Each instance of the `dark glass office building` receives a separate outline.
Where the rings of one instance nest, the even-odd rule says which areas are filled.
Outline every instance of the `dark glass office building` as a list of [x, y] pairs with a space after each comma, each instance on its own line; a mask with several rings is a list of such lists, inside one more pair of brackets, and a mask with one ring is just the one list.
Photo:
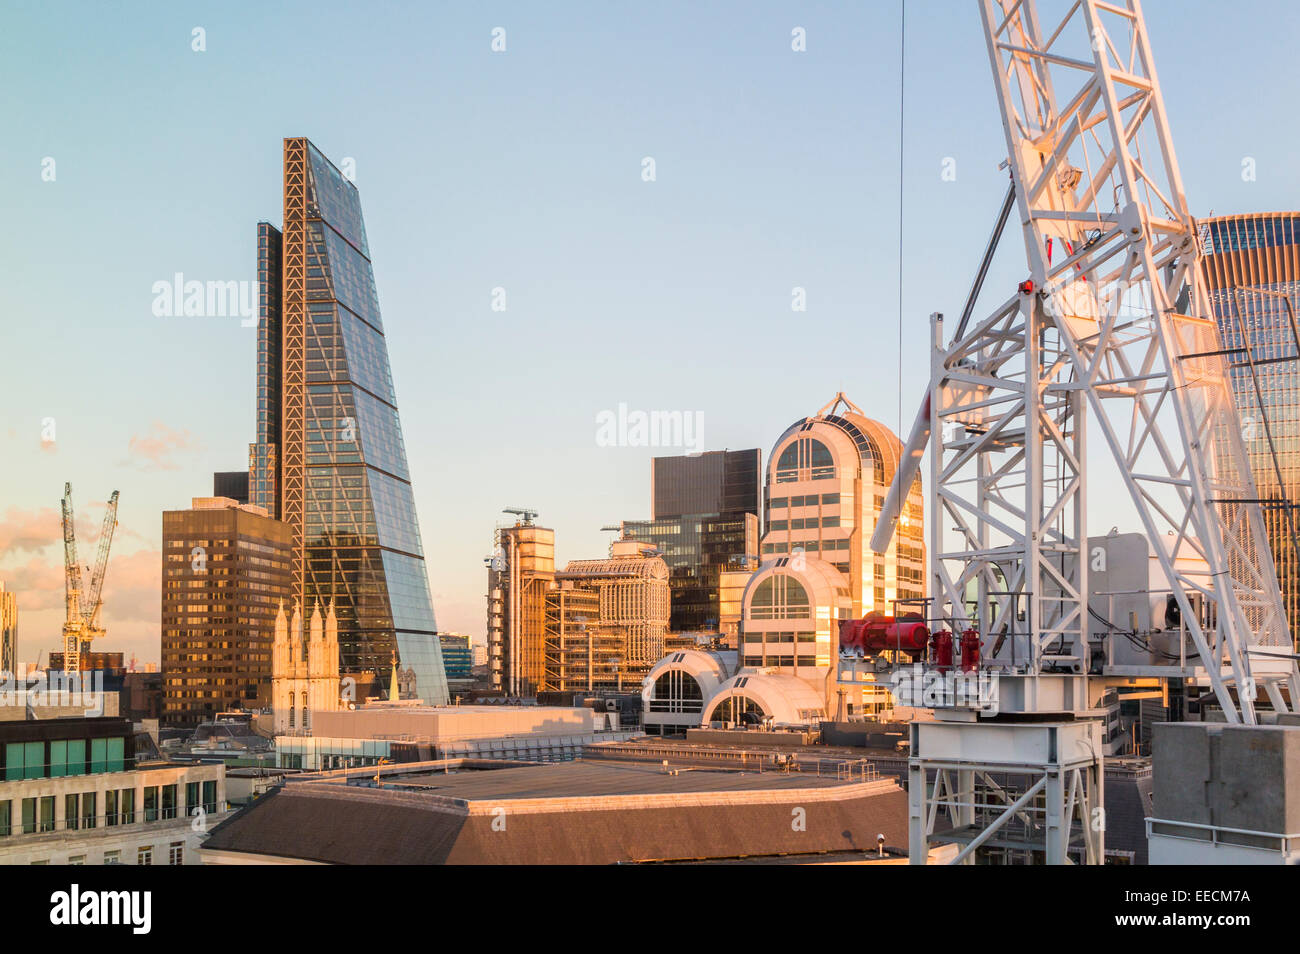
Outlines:
[[249, 504], [250, 482], [250, 471], [237, 471], [235, 472], [214, 472], [214, 483], [213, 496], [232, 499], [241, 504]]
[[306, 606], [333, 601], [338, 618], [342, 673], [375, 672], [381, 687], [387, 684], [395, 650], [402, 668], [415, 670], [419, 697], [432, 704], [445, 704], [448, 694], [381, 316], [357, 188], [306, 138], [284, 140], [284, 222], [281, 231], [263, 222], [258, 228], [259, 313], [257, 394], [258, 440], [250, 449], [251, 501], [288, 524], [293, 536], [293, 592]]
[[698, 455], [655, 458], [652, 462], [653, 520], [624, 522], [622, 528], [623, 537], [651, 543], [669, 566], [671, 602], [669, 629], [673, 632], [717, 633], [720, 627], [719, 588], [721, 572], [743, 570], [756, 565], [759, 550], [762, 470], [760, 449], [716, 451]]
[[714, 451], [697, 455], [654, 458], [652, 464], [652, 512], [654, 520], [687, 515], [710, 514], [759, 513], [762, 480], [761, 453], [758, 449], [735, 451]]

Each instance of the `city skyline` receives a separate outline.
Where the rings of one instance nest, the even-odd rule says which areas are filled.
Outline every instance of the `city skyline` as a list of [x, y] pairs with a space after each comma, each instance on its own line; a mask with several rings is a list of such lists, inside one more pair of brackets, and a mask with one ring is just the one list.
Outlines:
[[[19, 599], [21, 660], [56, 647], [63, 609], [56, 494], [65, 479], [89, 502], [122, 490], [120, 526], [105, 585], [105, 647], [157, 659], [159, 514], [207, 492], [212, 472], [241, 467], [249, 435], [256, 330], [235, 317], [159, 317], [156, 282], [257, 282], [248, 223], [276, 217], [280, 139], [307, 134], [331, 157], [352, 158], [366, 198], [383, 310], [398, 343], [393, 354], [435, 605], [443, 628], [482, 637], [482, 563], [504, 506], [533, 506], [560, 534], [559, 562], [604, 555], [603, 524], [650, 516], [650, 459], [690, 448], [599, 444], [597, 415], [620, 408], [700, 414], [703, 450], [771, 446], [791, 417], [841, 388], [894, 430], [905, 431], [924, 379], [925, 314], [957, 311], [1005, 183], [994, 162], [1003, 151], [986, 80], [956, 86], [928, 71], [925, 60], [943, 58], [955, 76], [985, 75], [985, 51], [972, 42], [973, 8], [921, 35], [940, 48], [908, 47], [909, 114], [906, 148], [903, 356], [897, 359], [897, 10], [871, 15], [846, 7], [831, 13], [766, 6], [743, 18], [722, 7], [698, 15], [699, 33], [681, 30], [681, 16], [547, 17], [518, 6], [496, 13], [417, 14], [398, 49], [378, 48], [397, 34], [391, 11], [346, 33], [328, 7], [316, 46], [337, 51], [350, 42], [399, 115], [374, 116], [359, 107], [376, 86], [328, 76], [295, 113], [251, 98], [250, 62], [283, 77], [270, 52], [291, 11], [246, 13], [260, 30], [216, 12], [164, 15], [84, 9], [77, 27], [38, 9], [17, 11], [19, 26], [0, 37], [2, 69], [47, 77], [13, 106], [16, 149], [0, 153], [11, 220], [29, 224], [0, 240], [22, 284], [12, 291], [3, 349], [11, 355], [0, 444], [11, 467], [0, 512], [0, 576]], [[1277, 4], [1272, 34], [1249, 33], [1258, 56], [1209, 88], [1199, 81], [1204, 62], [1248, 24], [1220, 23], [1228, 35], [1201, 36], [1180, 21], [1205, 21], [1206, 4], [1167, 8], [1148, 9], [1189, 197], [1198, 216], [1290, 208], [1292, 133], [1268, 119], [1272, 97], [1249, 95], [1263, 80], [1284, 99], [1298, 81], [1260, 66], [1281, 56], [1297, 14]], [[802, 327], [837, 333], [842, 340], [792, 367], [774, 337]], [[138, 82], [143, 69], [167, 80], [146, 102], [115, 98], [115, 81], [86, 85], [97, 74]], [[1022, 276], [1023, 255], [1013, 247], [989, 280], [1002, 286]], [[34, 57], [55, 47], [81, 66], [48, 73]], [[710, 358], [697, 375], [681, 375], [681, 341]], [[415, 104], [428, 125], [449, 135], [412, 130], [400, 109]], [[433, 96], [449, 76], [466, 84], [464, 102]], [[492, 420], [513, 429], [510, 445], [482, 433]], [[808, 52], [791, 52], [790, 29], [807, 28]], [[793, 288], [806, 288], [808, 311], [791, 314]], [[53, 104], [65, 114], [60, 133], [42, 119]], [[491, 30], [507, 29], [507, 50], [493, 54]], [[643, 158], [656, 159], [656, 181], [643, 181]], [[944, 159], [955, 158], [956, 179], [941, 179]], [[505, 289], [506, 311], [491, 310], [496, 288]], [[883, 361], [869, 358], [880, 340], [891, 346]], [[96, 524], [103, 511], [86, 505], [83, 522]], [[662, 70], [666, 48], [682, 74]], [[755, 389], [756, 373], [783, 384]]]

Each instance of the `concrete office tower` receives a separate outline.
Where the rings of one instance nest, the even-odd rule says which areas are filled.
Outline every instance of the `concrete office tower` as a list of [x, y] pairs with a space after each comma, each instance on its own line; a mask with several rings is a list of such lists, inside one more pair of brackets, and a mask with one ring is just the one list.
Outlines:
[[1291, 536], [1300, 531], [1300, 431], [1300, 223], [1300, 212], [1215, 217], [1200, 221], [1203, 252], [1201, 260], [1209, 302], [1217, 320], [1222, 348], [1229, 349], [1230, 377], [1258, 495], [1263, 501], [1265, 525], [1293, 638], [1300, 623], [1300, 563]]
[[652, 520], [622, 522], [621, 537], [650, 543], [657, 549], [669, 568], [672, 603], [669, 631], [676, 633], [719, 633], [724, 631], [720, 595], [723, 573], [753, 570], [757, 565], [762, 470], [760, 450], [714, 451], [696, 455], [653, 458], [652, 464]]
[[[923, 506], [920, 479], [910, 488], [896, 536], [884, 556], [870, 551], [869, 542], [899, 461], [903, 445], [888, 427], [868, 418], [841, 393], [814, 415], [793, 423], [774, 444], [767, 469], [767, 530], [762, 543], [762, 562], [745, 589], [738, 662], [743, 673], [760, 669], [773, 673], [765, 690], [747, 680], [741, 692], [730, 691], [712, 705], [711, 721], [737, 721], [753, 706], [770, 718], [774, 704], [808, 723], [823, 715], [837, 716], [860, 713], [870, 700], [860, 688], [841, 699], [836, 679], [840, 620], [859, 617], [869, 612], [926, 612], [920, 601], [924, 594]], [[813, 691], [805, 693], [790, 680], [801, 682]]]
[[15, 593], [5, 590], [4, 583], [0, 580], [0, 678], [6, 673], [17, 675], [17, 607]]
[[871, 611], [893, 612], [896, 600], [920, 600], [924, 595], [923, 503], [920, 477], [909, 491], [895, 538], [887, 554], [875, 554], [868, 545], [897, 467], [903, 445], [887, 426], [870, 419], [841, 393], [814, 415], [791, 424], [774, 445], [767, 471], [767, 520], [760, 553], [765, 565], [781, 556], [799, 557], [802, 564], [816, 560], [834, 568], [849, 592], [855, 617]]
[[554, 530], [534, 525], [530, 518], [496, 531], [495, 552], [488, 565], [488, 611], [487, 628], [490, 684], [511, 697], [533, 695], [544, 685], [544, 659], [546, 594], [554, 579]]
[[290, 595], [291, 536], [287, 527], [257, 507], [239, 504], [228, 498], [195, 498], [191, 509], [162, 513], [163, 560], [161, 610], [162, 669], [164, 674], [162, 721], [169, 725], [195, 725], [231, 708], [261, 708], [270, 703], [272, 642], [277, 603]]
[[395, 652], [402, 668], [415, 671], [419, 697], [431, 704], [446, 704], [448, 694], [401, 427], [358, 191], [351, 181], [305, 138], [284, 140], [284, 222], [281, 231], [267, 223], [258, 224], [259, 304], [256, 443], [250, 446], [250, 499], [287, 524], [292, 535], [292, 596], [302, 606], [334, 604], [343, 674], [374, 673], [386, 690]]

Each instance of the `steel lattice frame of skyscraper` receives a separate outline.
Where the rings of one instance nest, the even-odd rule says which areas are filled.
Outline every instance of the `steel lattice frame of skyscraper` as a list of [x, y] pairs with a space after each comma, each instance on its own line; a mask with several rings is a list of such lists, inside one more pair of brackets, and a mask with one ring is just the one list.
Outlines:
[[1236, 403], [1259, 497], [1263, 500], [1265, 524], [1292, 633], [1300, 626], [1300, 564], [1291, 534], [1300, 532], [1300, 513], [1295, 509], [1300, 500], [1300, 212], [1234, 215], [1200, 220], [1205, 286], [1218, 323], [1221, 345], [1226, 351]]
[[305, 138], [284, 140], [284, 219], [282, 232], [265, 222], [258, 225], [259, 310], [256, 443], [250, 446], [250, 500], [289, 525], [292, 536], [292, 591], [305, 607], [333, 602], [338, 620], [342, 674], [372, 673], [381, 688], [387, 684], [395, 651], [402, 667], [416, 671], [418, 695], [429, 704], [446, 704], [448, 693], [389, 362], [358, 192], [354, 184]]

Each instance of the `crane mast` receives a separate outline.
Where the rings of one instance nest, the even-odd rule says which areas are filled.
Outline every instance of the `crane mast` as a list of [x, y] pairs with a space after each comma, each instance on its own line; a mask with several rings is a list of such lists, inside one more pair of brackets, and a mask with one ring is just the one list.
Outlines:
[[[1198, 228], [1188, 209], [1139, 0], [977, 0], [1006, 140], [1011, 187], [971, 296], [976, 296], [1013, 197], [1022, 231], [1029, 274], [1008, 299], [982, 318], [968, 307], [950, 340], [940, 314], [932, 317], [931, 385], [891, 492], [910, 486], [928, 443], [930, 619], [975, 641], [976, 686], [940, 692], [933, 723], [913, 723], [910, 770], [912, 860], [923, 864], [939, 812], [946, 812], [959, 863], [971, 863], [984, 844], [1015, 845], [1051, 863], [1100, 863], [1104, 854], [1102, 695], [1119, 687], [1175, 678], [1210, 687], [1228, 722], [1256, 724], [1260, 689], [1279, 713], [1300, 703], [1300, 678], [1222, 347], [1200, 273]], [[1160, 627], [1162, 647], [1118, 658], [1113, 644], [1132, 626], [1099, 616], [1089, 575], [1106, 567], [1087, 537], [1089, 441], [1099, 437], [1158, 569], [1150, 588], [1167, 609]], [[892, 531], [892, 510], [871, 545], [879, 551]]]
[[66, 483], [61, 508], [65, 561], [65, 582], [66, 614], [63, 629], [63, 667], [66, 672], [79, 672], [82, 654], [89, 651], [92, 640], [103, 635], [104, 631], [100, 623], [101, 595], [117, 514], [119, 491], [114, 491], [109, 499], [98, 542], [96, 559], [88, 591], [83, 589], [82, 569], [78, 559], [75, 531], [75, 517], [70, 483]]

